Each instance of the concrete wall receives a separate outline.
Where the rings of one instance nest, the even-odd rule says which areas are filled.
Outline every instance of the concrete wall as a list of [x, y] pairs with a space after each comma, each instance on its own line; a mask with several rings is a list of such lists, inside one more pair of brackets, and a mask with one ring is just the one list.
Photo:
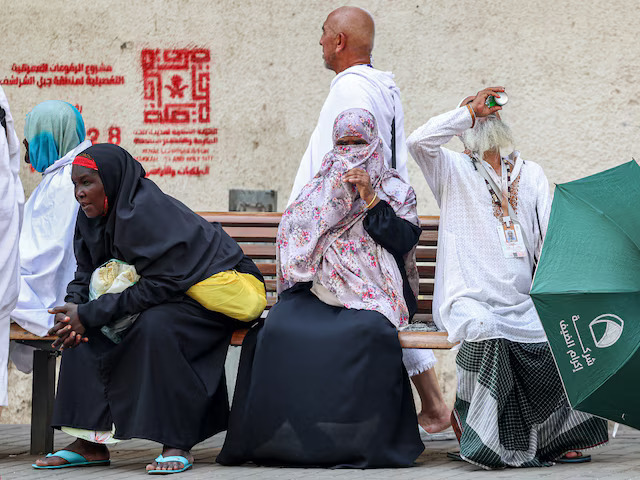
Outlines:
[[[88, 2], [61, 0], [11, 2], [1, 0], [0, 82], [23, 80], [23, 85], [4, 85], [21, 137], [24, 115], [39, 101], [56, 98], [80, 105], [87, 125], [100, 131], [99, 141], [106, 141], [111, 127], [120, 127], [120, 144], [139, 157], [161, 157], [144, 165], [150, 170], [161, 167], [153, 177], [163, 189], [197, 210], [226, 210], [230, 188], [275, 189], [279, 194], [279, 210], [284, 207], [299, 160], [305, 149], [334, 73], [323, 69], [319, 40], [321, 26], [328, 12], [341, 4], [333, 1], [250, 1], [152, 0]], [[394, 71], [403, 95], [407, 134], [434, 115], [453, 108], [461, 98], [489, 85], [504, 85], [511, 98], [502, 118], [511, 123], [523, 157], [541, 163], [551, 183], [568, 181], [639, 157], [640, 110], [639, 17], [634, 0], [590, 1], [514, 0], [507, 2], [430, 0], [357, 2], [375, 16], [377, 28], [374, 62], [377, 68]], [[183, 126], [148, 124], [143, 113], [153, 108], [144, 98], [141, 53], [144, 49], [198, 49], [210, 50], [210, 59], [199, 73], [209, 73], [209, 120], [192, 120]], [[181, 152], [150, 154], [139, 140], [217, 139], [217, 143], [202, 143], [194, 161], [173, 161]], [[47, 63], [49, 68], [82, 64], [86, 70], [64, 77], [85, 80], [85, 85], [57, 86], [52, 82], [61, 73], [19, 73], [23, 64], [36, 65]], [[419, 169], [410, 160], [410, 174], [418, 195], [420, 214], [439, 213]], [[123, 84], [87, 85], [87, 65], [110, 66], [111, 72], [88, 73], [91, 80], [123, 76]], [[13, 394], [11, 411], [3, 413], [3, 422], [25, 422], [28, 417], [16, 415], [26, 396]], [[452, 354], [446, 353], [441, 365], [448, 393], [454, 390]], [[210, 171], [205, 175], [160, 176], [166, 166], [180, 171], [184, 165]], [[22, 173], [27, 194], [36, 186], [39, 177], [25, 167]], [[20, 376], [11, 371], [11, 388], [18, 393]], [[186, 144], [167, 144], [175, 150]]]

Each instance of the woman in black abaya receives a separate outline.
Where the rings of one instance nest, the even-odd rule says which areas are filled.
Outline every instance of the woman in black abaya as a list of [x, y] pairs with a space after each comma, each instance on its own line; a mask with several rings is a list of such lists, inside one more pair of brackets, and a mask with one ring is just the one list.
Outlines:
[[342, 111], [335, 121], [333, 133], [334, 149], [326, 155], [319, 173], [302, 190], [296, 201], [282, 214], [277, 243], [279, 299], [262, 325], [252, 328], [244, 341], [230, 423], [224, 446], [216, 461], [232, 466], [249, 461], [269, 465], [369, 468], [410, 466], [424, 449], [418, 431], [416, 413], [396, 329], [405, 326], [416, 310], [417, 273], [414, 250], [420, 235], [414, 190], [384, 163], [374, 115], [362, 108]]
[[[77, 265], [76, 277], [69, 285], [65, 306], [53, 308], [57, 321], [51, 331], [64, 349], [52, 425], [101, 432], [115, 430], [114, 439], [144, 438], [163, 444], [162, 454], [146, 467], [152, 473], [175, 473], [189, 468], [194, 460], [189, 451], [193, 445], [227, 428], [228, 407], [224, 363], [231, 335], [239, 323], [228, 315], [208, 309], [185, 293], [195, 285], [220, 275], [231, 275], [241, 279], [249, 278], [263, 288], [263, 280], [258, 269], [218, 224], [210, 224], [178, 201], [162, 192], [153, 182], [145, 178], [144, 168], [122, 148], [107, 143], [90, 147], [75, 159], [72, 175], [76, 197], [81, 206], [78, 216], [74, 243]], [[106, 294], [89, 302], [89, 283], [92, 272], [111, 259], [117, 259], [134, 266], [141, 277], [136, 284], [117, 294]], [[109, 452], [105, 445], [79, 438], [63, 450], [38, 460], [35, 468], [61, 468], [79, 465], [103, 465], [109, 463]], [[115, 344], [101, 333], [101, 327], [131, 314], [140, 314], [120, 342]], [[255, 312], [264, 308], [256, 303]]]

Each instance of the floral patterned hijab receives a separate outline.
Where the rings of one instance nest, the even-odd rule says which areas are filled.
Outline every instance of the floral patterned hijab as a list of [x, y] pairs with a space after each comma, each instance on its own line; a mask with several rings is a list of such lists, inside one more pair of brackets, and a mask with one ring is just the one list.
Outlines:
[[[284, 212], [279, 226], [277, 246], [278, 293], [300, 282], [318, 282], [336, 296], [346, 308], [379, 311], [399, 329], [409, 322], [409, 313], [404, 299], [402, 278], [393, 256], [374, 241], [364, 228], [363, 222], [368, 210], [364, 201], [358, 194], [356, 186], [343, 181], [343, 174], [354, 168], [361, 168], [369, 174], [373, 188], [380, 199], [389, 203], [399, 217], [418, 225], [415, 192], [395, 171], [384, 164], [381, 142], [374, 116], [365, 109], [348, 109], [337, 116], [333, 130], [333, 148], [325, 157], [319, 172], [302, 190], [297, 199]], [[414, 249], [405, 256], [405, 269], [413, 291], [417, 296], [418, 278]], [[335, 145], [339, 138], [354, 136], [365, 140], [367, 145]]]

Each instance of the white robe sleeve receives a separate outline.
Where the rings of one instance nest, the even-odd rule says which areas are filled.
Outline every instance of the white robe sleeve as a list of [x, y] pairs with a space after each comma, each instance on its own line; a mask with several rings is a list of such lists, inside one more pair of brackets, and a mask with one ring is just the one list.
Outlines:
[[56, 305], [63, 305], [67, 284], [73, 279], [76, 263], [73, 248], [74, 229], [78, 210], [78, 204], [74, 196], [74, 188], [70, 178], [73, 165], [69, 164], [56, 171], [46, 175], [30, 197], [25, 207], [25, 220], [20, 239], [20, 292], [17, 304], [10, 317], [24, 328], [39, 336], [44, 336], [53, 324], [53, 316], [46, 311]]
[[539, 172], [538, 177], [536, 182], [537, 186], [537, 194], [535, 212], [536, 217], [533, 223], [536, 234], [535, 251], [535, 258], [539, 259], [544, 239], [547, 231], [551, 208], [552, 200], [552, 196], [550, 192], [549, 182], [541, 167], [539, 167]]
[[420, 167], [439, 206], [442, 198], [442, 188], [445, 184], [450, 172], [450, 164], [460, 154], [447, 150], [441, 146], [450, 141], [453, 136], [461, 133], [471, 127], [473, 120], [467, 107], [462, 107], [432, 118], [424, 125], [413, 132], [407, 139], [408, 150]]
[[18, 199], [23, 195], [20, 181], [15, 178], [13, 165], [14, 161], [12, 157], [4, 128], [0, 125], [0, 267], [0, 321], [4, 321], [15, 304], [18, 292], [18, 269], [19, 265], [18, 244], [21, 220], [21, 206]]
[[24, 194], [19, 176], [19, 141], [15, 131], [14, 126], [7, 99], [2, 88], [0, 86], [0, 105], [6, 113], [6, 122], [7, 128], [0, 126], [0, 406], [6, 406], [8, 401], [7, 390], [7, 365], [9, 345], [9, 315], [15, 304], [18, 296], [18, 285], [19, 261], [18, 242], [22, 219], [22, 209], [24, 201]]
[[368, 81], [357, 75], [345, 75], [334, 83], [322, 108], [317, 125], [312, 134], [307, 148], [301, 160], [287, 205], [291, 204], [297, 197], [304, 186], [313, 178], [320, 168], [323, 158], [333, 147], [332, 135], [335, 118], [343, 111], [352, 108], [363, 108], [375, 114], [373, 98], [369, 91]]

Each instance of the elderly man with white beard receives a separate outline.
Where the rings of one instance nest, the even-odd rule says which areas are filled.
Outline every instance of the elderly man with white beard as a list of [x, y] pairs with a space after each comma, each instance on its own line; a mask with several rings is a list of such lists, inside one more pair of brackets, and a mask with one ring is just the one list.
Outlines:
[[[547, 179], [538, 163], [523, 160], [513, 148], [514, 140], [510, 128], [500, 119], [501, 106], [488, 107], [486, 101], [489, 96], [500, 97], [504, 87], [491, 87], [465, 98], [456, 109], [432, 118], [407, 139], [408, 149], [420, 167], [441, 210], [433, 308], [435, 322], [448, 331], [450, 342], [462, 342], [456, 358], [458, 385], [452, 421], [460, 446], [460, 452], [448, 455], [487, 468], [543, 466], [556, 462], [583, 462], [591, 459], [579, 451], [608, 441], [607, 425], [605, 421], [570, 408], [529, 292], [533, 273], [546, 231], [551, 201]], [[458, 153], [441, 147], [458, 134], [465, 145], [465, 153]]]

